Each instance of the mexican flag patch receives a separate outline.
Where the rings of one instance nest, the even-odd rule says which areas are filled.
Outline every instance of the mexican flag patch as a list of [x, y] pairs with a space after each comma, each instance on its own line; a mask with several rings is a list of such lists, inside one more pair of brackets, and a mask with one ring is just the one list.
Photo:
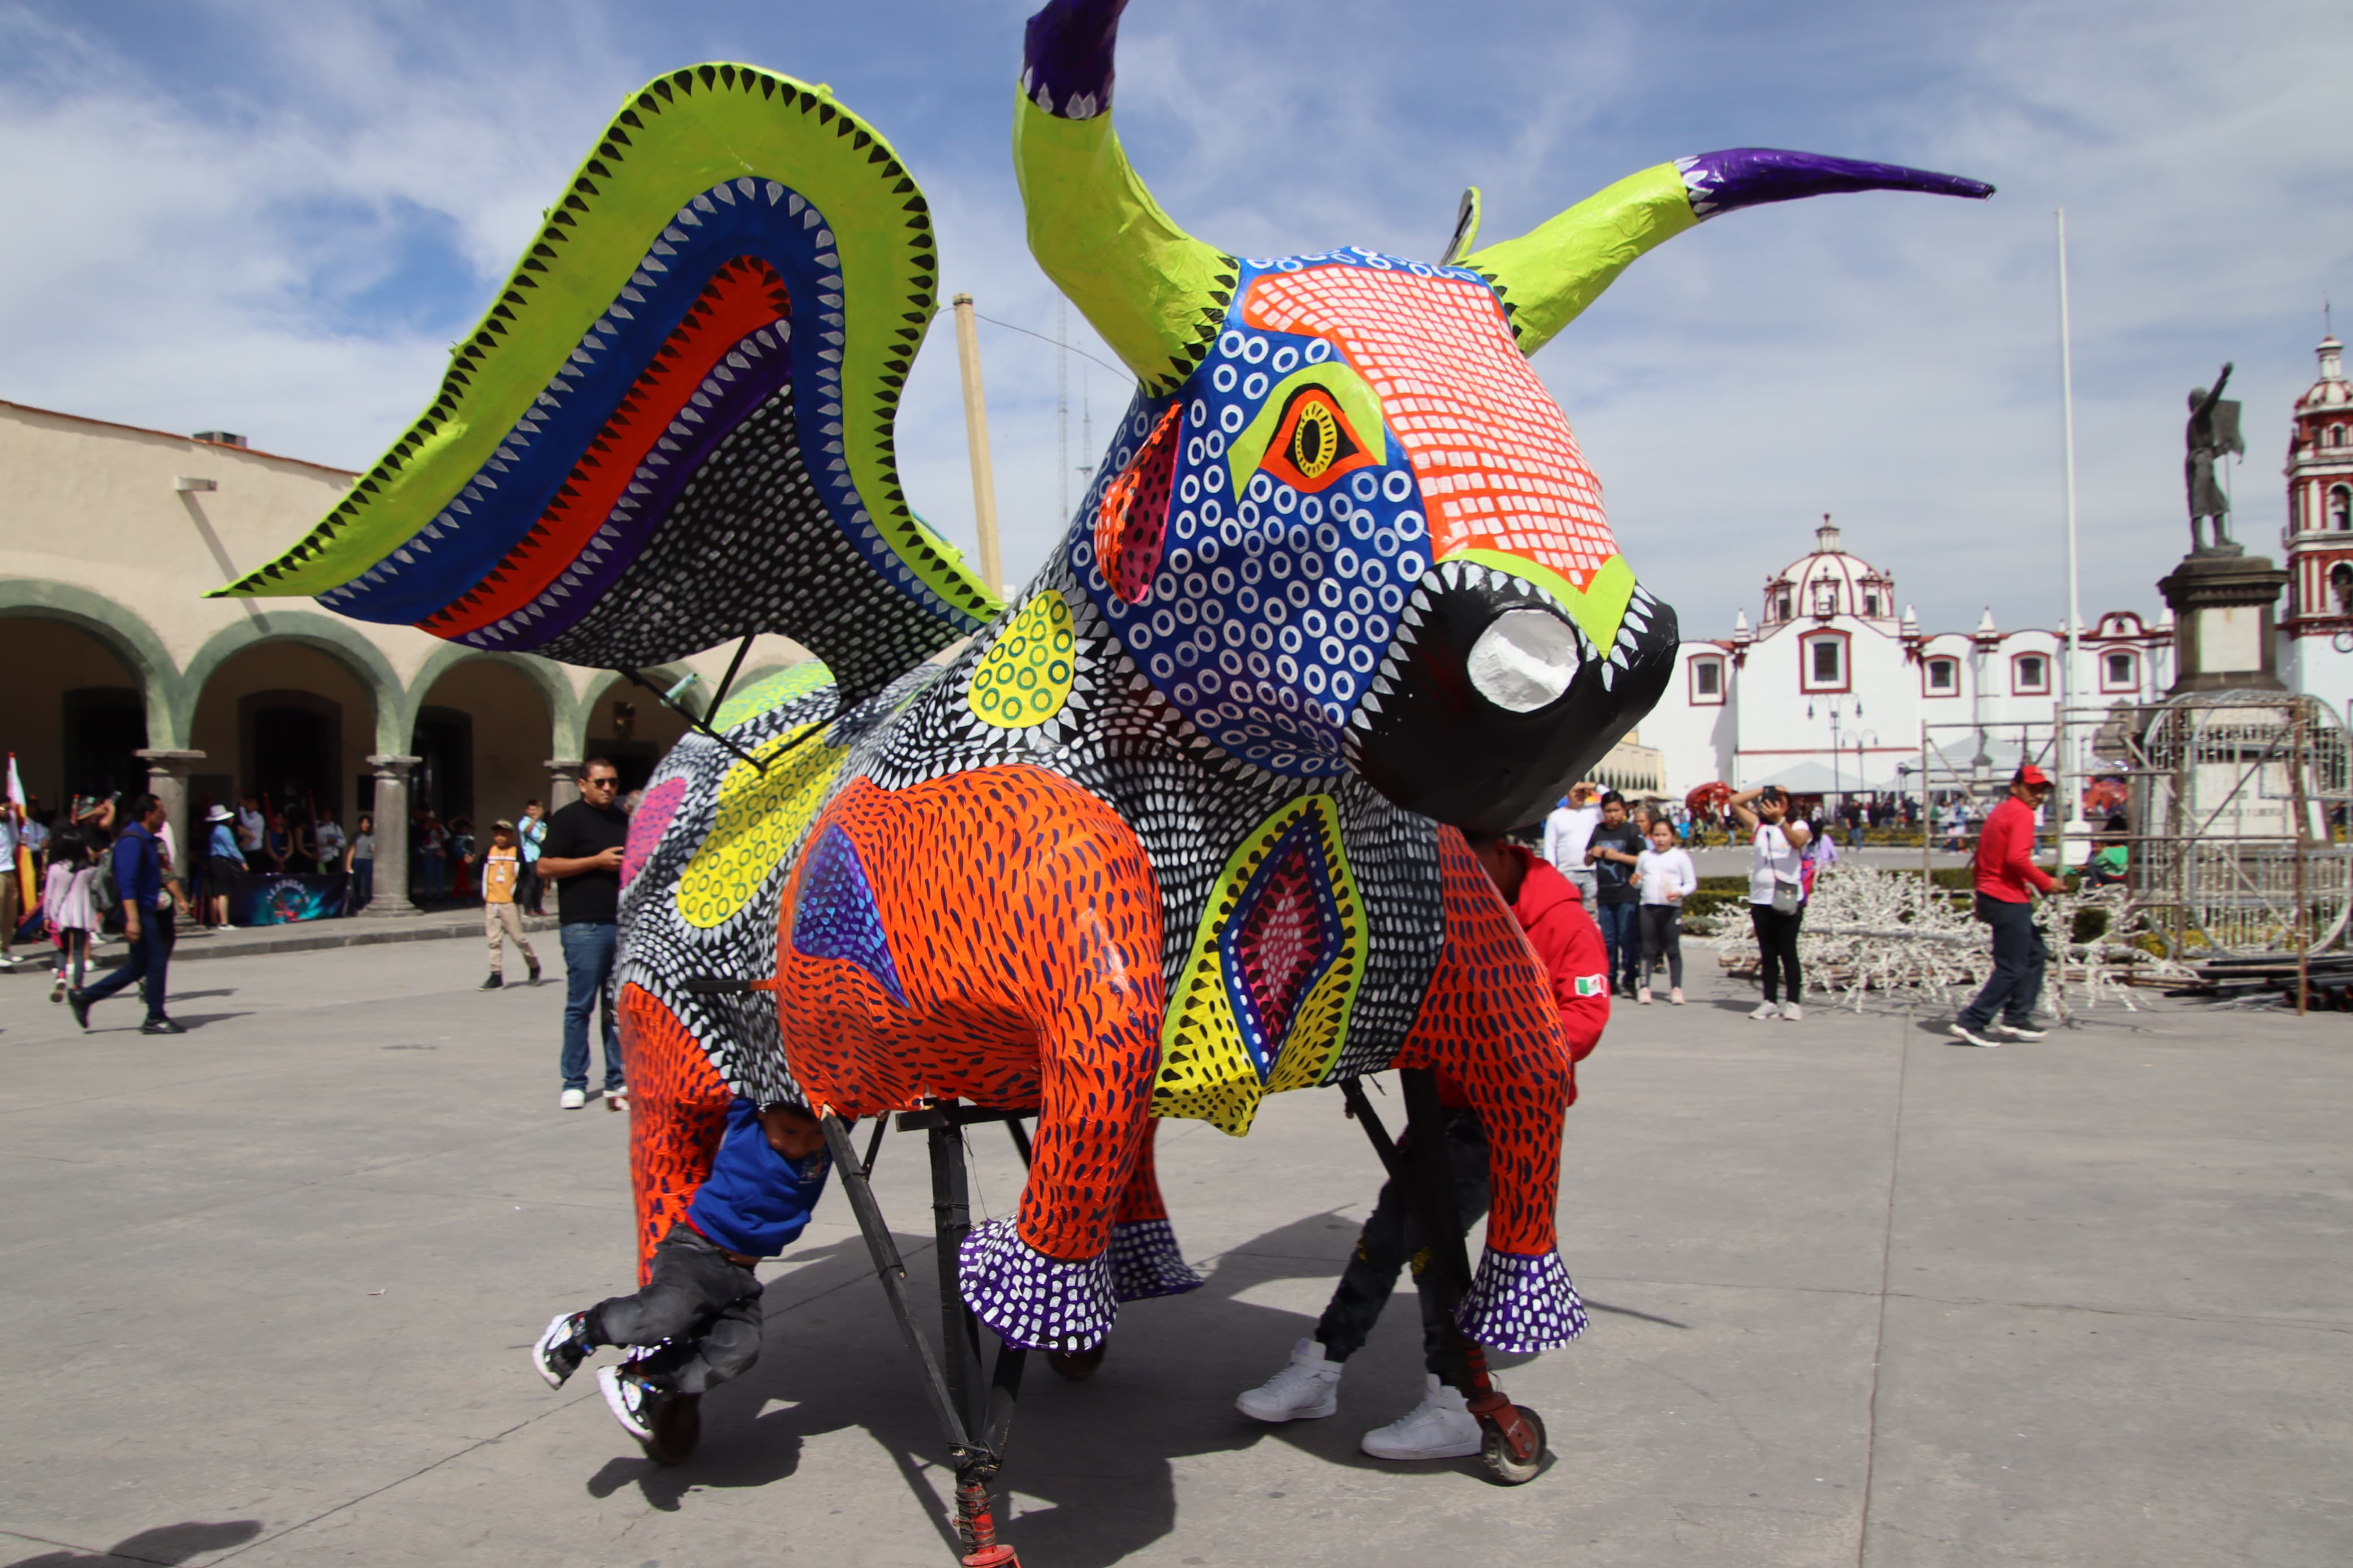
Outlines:
[[1575, 977], [1576, 994], [1581, 997], [1605, 994], [1606, 988], [1605, 976], [1598, 974]]

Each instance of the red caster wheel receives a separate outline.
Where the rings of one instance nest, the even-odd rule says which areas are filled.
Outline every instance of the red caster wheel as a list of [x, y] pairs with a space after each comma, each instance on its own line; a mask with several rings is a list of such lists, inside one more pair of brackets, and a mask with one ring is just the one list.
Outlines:
[[1504, 1430], [1493, 1425], [1487, 1429], [1481, 1453], [1482, 1461], [1491, 1479], [1500, 1485], [1514, 1486], [1524, 1484], [1535, 1478], [1542, 1467], [1546, 1444], [1546, 1430], [1540, 1415], [1525, 1406], [1513, 1406], [1528, 1437], [1525, 1453], [1516, 1453]]
[[1053, 1371], [1067, 1380], [1076, 1382], [1091, 1379], [1103, 1363], [1108, 1341], [1083, 1351], [1068, 1352], [1049, 1352], [1047, 1359]]

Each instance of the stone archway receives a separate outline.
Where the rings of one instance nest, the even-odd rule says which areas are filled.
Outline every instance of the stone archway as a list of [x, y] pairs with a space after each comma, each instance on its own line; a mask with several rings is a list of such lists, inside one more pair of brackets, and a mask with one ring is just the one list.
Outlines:
[[248, 793], [293, 794], [303, 806], [334, 811], [345, 824], [371, 807], [375, 787], [371, 754], [398, 752], [407, 737], [396, 729], [406, 707], [399, 682], [382, 653], [354, 632], [318, 616], [272, 613], [268, 631], [238, 623], [214, 636], [192, 660], [182, 681], [183, 731], [206, 758], [189, 776], [190, 795], [228, 803]]
[[410, 740], [403, 749], [424, 759], [417, 768], [414, 799], [447, 818], [461, 815], [473, 817], [478, 833], [497, 817], [517, 818], [526, 801], [549, 797], [547, 764], [574, 706], [570, 687], [560, 668], [543, 660], [480, 653], [454, 646], [435, 651], [408, 687]]

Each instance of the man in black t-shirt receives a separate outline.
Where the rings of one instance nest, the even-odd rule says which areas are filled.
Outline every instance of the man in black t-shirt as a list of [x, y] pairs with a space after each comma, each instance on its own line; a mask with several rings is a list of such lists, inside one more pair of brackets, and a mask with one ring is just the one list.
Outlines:
[[1599, 892], [1594, 915], [1605, 939], [1613, 990], [1620, 988], [1630, 998], [1637, 992], [1640, 957], [1639, 890], [1630, 879], [1641, 850], [1647, 847], [1639, 829], [1630, 821], [1623, 797], [1614, 791], [1603, 796], [1601, 822], [1588, 843], [1587, 858], [1595, 874]]
[[626, 1089], [617, 1038], [613, 989], [621, 864], [629, 819], [615, 804], [618, 774], [611, 761], [599, 757], [585, 763], [576, 777], [581, 798], [557, 810], [550, 819], [538, 864], [539, 876], [557, 885], [561, 943], [567, 971], [560, 1107], [577, 1110], [585, 1105], [589, 1065], [588, 1021], [601, 1001], [606, 1068], [605, 1096], [609, 1110], [627, 1109]]

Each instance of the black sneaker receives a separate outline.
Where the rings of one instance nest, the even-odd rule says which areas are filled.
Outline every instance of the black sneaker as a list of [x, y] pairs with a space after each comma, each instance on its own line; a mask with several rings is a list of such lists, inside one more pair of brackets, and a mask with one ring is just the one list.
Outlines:
[[528, 974], [528, 984], [534, 985], [540, 984], [542, 973], [541, 963], [534, 957], [527, 960]]
[[91, 1002], [81, 989], [76, 988], [68, 992], [67, 1001], [73, 1017], [81, 1029], [86, 1032], [90, 1029], [90, 1012]]
[[155, 1036], [178, 1036], [187, 1032], [185, 1026], [167, 1016], [158, 1016], [146, 1019], [141, 1026], [140, 1032], [143, 1035]]
[[535, 1369], [551, 1388], [560, 1388], [595, 1348], [586, 1335], [586, 1313], [575, 1312], [556, 1316], [533, 1348], [533, 1362]]
[[644, 1382], [633, 1362], [600, 1368], [596, 1377], [607, 1405], [622, 1428], [642, 1443], [652, 1437], [655, 1406], [660, 1394]]
[[501, 989], [503, 985], [502, 975], [494, 972], [487, 977], [479, 989], [484, 991]]

